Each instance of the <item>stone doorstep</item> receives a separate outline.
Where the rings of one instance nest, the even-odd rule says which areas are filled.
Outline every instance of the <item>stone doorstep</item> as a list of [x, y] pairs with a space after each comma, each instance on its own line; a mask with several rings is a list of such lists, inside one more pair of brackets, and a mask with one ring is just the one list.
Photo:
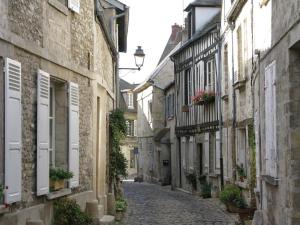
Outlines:
[[4, 205], [0, 205], [0, 215], [3, 214], [8, 213], [9, 212], [9, 208]]
[[99, 224], [102, 225], [113, 225], [115, 221], [115, 217], [110, 215], [105, 215], [99, 220]]
[[72, 193], [71, 189], [67, 188], [65, 189], [63, 189], [58, 191], [52, 192], [47, 195], [47, 199], [50, 200], [54, 199], [68, 195]]

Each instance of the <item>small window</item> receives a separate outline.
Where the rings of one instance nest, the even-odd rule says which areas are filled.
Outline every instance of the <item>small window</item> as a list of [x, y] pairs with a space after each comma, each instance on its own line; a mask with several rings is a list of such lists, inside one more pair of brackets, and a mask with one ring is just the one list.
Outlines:
[[216, 60], [212, 59], [208, 61], [207, 60], [206, 66], [205, 83], [204, 81], [205, 90], [212, 91], [216, 90], [215, 89], [215, 61]]
[[237, 132], [237, 141], [236, 139], [237, 145], [236, 144], [237, 150], [237, 166], [238, 166], [244, 169], [245, 172], [247, 167], [246, 162], [246, 129], [238, 129]]
[[242, 34], [242, 29], [240, 25], [237, 30], [237, 54], [238, 70], [238, 74], [236, 74], [235, 79], [234, 81], [236, 82], [242, 79], [242, 78], [244, 74], [244, 55], [242, 41], [243, 43]]
[[187, 69], [186, 71], [185, 69], [184, 80], [184, 103], [185, 105], [189, 105], [189, 103], [191, 103], [192, 90], [191, 73], [191, 69]]
[[152, 122], [152, 100], [149, 100], [148, 103], [148, 120], [151, 124]]
[[66, 6], [68, 5], [68, 0], [56, 0], [58, 1], [62, 4]]
[[135, 152], [133, 148], [131, 151], [130, 149], [130, 168], [135, 168]]
[[128, 97], [128, 107], [129, 109], [133, 109], [134, 107], [133, 93], [129, 92], [127, 93]]
[[136, 121], [134, 120], [126, 120], [126, 135], [129, 136], [136, 136]]

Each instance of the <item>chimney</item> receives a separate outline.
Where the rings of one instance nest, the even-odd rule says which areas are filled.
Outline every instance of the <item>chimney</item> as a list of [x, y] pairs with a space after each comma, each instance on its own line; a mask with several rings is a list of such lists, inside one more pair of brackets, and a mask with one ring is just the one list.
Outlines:
[[172, 25], [172, 28], [171, 41], [176, 41], [178, 34], [182, 31], [182, 27], [175, 23], [176, 24]]

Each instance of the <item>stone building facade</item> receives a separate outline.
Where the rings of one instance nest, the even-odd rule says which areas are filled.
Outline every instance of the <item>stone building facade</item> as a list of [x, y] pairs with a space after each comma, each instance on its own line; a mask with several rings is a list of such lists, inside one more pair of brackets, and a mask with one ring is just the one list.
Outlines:
[[[300, 19], [299, 15], [300, 7], [299, 1], [294, 0], [284, 2], [271, 0], [269, 1], [260, 1], [253, 4], [253, 9], [254, 27], [253, 31], [254, 39], [254, 77], [253, 81], [254, 97], [254, 110], [257, 141], [257, 151], [256, 155], [257, 161], [257, 185], [255, 190], [258, 197], [257, 206], [258, 210], [255, 219], [255, 224], [295, 225], [300, 223], [299, 186], [299, 170], [300, 166], [299, 149], [299, 142], [300, 138], [299, 131], [299, 101], [300, 97], [299, 88], [299, 63]], [[264, 26], [260, 23], [264, 20]]]
[[134, 89], [137, 94], [138, 119], [137, 123], [138, 147], [138, 176], [147, 181], [164, 184], [170, 184], [171, 180], [171, 158], [170, 139], [168, 136], [166, 142], [161, 142], [165, 135], [169, 134], [168, 129], [166, 129], [165, 118], [165, 96], [164, 89], [172, 83], [174, 79], [174, 67], [169, 57], [172, 52], [179, 47], [179, 43], [181, 40], [181, 27], [176, 24], [172, 26], [172, 32], [160, 59], [158, 65], [155, 69], [145, 81]]
[[129, 179], [134, 179], [137, 175], [137, 169], [138, 165], [137, 158], [138, 151], [137, 130], [137, 94], [133, 92], [134, 89], [137, 85], [129, 83], [122, 79], [120, 79], [120, 95], [119, 108], [124, 112], [124, 116], [126, 121], [127, 130], [126, 131], [126, 136], [124, 140], [122, 140], [121, 146], [121, 150], [127, 160], [128, 164], [127, 171]]
[[[0, 79], [1, 90], [0, 95], [0, 166], [0, 184], [5, 187], [4, 194], [4, 199], [0, 204], [0, 224], [9, 224], [24, 225], [32, 220], [39, 220], [41, 224], [47, 225], [52, 223], [53, 211], [53, 202], [63, 196], [69, 196], [76, 199], [80, 206], [85, 209], [86, 202], [97, 200], [100, 205], [99, 218], [106, 212], [106, 144], [108, 139], [106, 135], [107, 119], [108, 112], [115, 107], [116, 91], [116, 69], [118, 49], [115, 33], [108, 33], [108, 25], [104, 18], [104, 10], [101, 5], [110, 4], [110, 8], [115, 14], [127, 10], [126, 6], [117, 1], [97, 1], [89, 0], [73, 1], [51, 0], [33, 0], [27, 1], [5, 0], [0, 2], [0, 40], [1, 68], [4, 72]], [[49, 188], [49, 167], [57, 167], [66, 169], [73, 172], [74, 176], [62, 190], [54, 192]], [[123, 45], [119, 51], [125, 50]], [[115, 19], [115, 23], [121, 22]]]
[[242, 189], [248, 204], [255, 200], [255, 198], [253, 190], [255, 186], [255, 144], [250, 144], [254, 137], [253, 106], [252, 95], [253, 91], [252, 86], [252, 64], [253, 58], [251, 21], [252, 23], [251, 10], [251, 1], [241, 1], [233, 2], [229, 1], [223, 1], [221, 36], [223, 36], [222, 43], [222, 116], [223, 123], [222, 132], [222, 152], [224, 164], [224, 175], [225, 183], [234, 183]]

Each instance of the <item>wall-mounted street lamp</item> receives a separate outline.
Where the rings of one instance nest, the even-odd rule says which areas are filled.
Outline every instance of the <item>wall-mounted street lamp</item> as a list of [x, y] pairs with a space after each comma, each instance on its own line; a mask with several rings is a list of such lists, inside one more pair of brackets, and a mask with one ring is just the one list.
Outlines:
[[143, 49], [142, 50], [141, 46], [137, 46], [138, 48], [136, 50], [134, 54], [135, 62], [137, 68], [119, 68], [119, 70], [139, 70], [139, 72], [142, 66], [143, 66], [144, 62], [145, 55]]

